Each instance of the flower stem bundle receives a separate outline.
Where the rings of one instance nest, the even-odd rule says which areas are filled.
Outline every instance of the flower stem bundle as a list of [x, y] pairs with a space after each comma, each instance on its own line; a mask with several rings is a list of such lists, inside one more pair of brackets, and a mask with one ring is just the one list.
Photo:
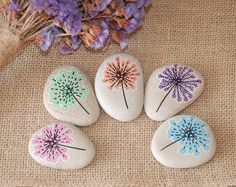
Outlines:
[[127, 36], [141, 26], [144, 16], [144, 10], [149, 4], [149, 0], [2, 0], [0, 3], [0, 7], [4, 17], [4, 24], [0, 28], [0, 66], [2, 66], [18, 52], [26, 43], [35, 41], [43, 51], [47, 51], [53, 44], [58, 44], [60, 53], [65, 54], [69, 54], [77, 50], [82, 43], [87, 47], [95, 50], [105, 48], [111, 39], [120, 44], [121, 49], [125, 48], [128, 43]]

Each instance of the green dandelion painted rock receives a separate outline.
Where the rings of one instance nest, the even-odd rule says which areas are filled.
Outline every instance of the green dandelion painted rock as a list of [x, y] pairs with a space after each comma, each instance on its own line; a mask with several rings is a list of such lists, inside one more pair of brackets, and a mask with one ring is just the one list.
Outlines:
[[76, 124], [80, 126], [85, 126], [89, 125], [93, 123], [97, 120], [99, 113], [99, 108], [91, 84], [86, 75], [77, 68], [73, 66], [64, 66], [55, 70], [49, 77], [45, 86], [44, 93], [44, 103], [46, 108], [51, 115], [57, 119], [60, 120]]
[[71, 71], [67, 71], [63, 69], [59, 72], [57, 76], [51, 76], [50, 79], [51, 79], [50, 84], [48, 87], [48, 93], [49, 91], [51, 101], [54, 107], [58, 108], [63, 111], [66, 112], [70, 109], [75, 107], [78, 106], [78, 101], [82, 102], [86, 101], [88, 94], [89, 90], [87, 86], [84, 83], [84, 82], [86, 78], [81, 74], [77, 68], [72, 68], [72, 70]]

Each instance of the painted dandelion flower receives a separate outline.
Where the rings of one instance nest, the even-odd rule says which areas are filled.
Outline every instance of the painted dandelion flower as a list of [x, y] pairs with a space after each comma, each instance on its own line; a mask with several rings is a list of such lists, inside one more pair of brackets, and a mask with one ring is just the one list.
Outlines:
[[159, 89], [160, 89], [164, 92], [167, 92], [166, 96], [163, 99], [157, 109], [157, 113], [167, 96], [172, 93], [172, 99], [176, 100], [178, 102], [182, 102], [180, 101], [186, 102], [192, 99], [194, 90], [200, 85], [198, 84], [202, 84], [202, 80], [200, 79], [195, 75], [193, 70], [187, 67], [179, 65], [173, 65], [172, 67], [168, 67], [164, 69], [161, 73], [157, 75], [157, 79], [160, 80]]
[[200, 151], [203, 150], [207, 151], [209, 148], [210, 139], [210, 135], [206, 130], [206, 124], [202, 121], [193, 116], [190, 116], [188, 120], [184, 117], [183, 117], [178, 121], [177, 122], [174, 120], [170, 121], [170, 127], [168, 131], [168, 138], [174, 141], [168, 145], [163, 148], [162, 151], [175, 143], [179, 142], [182, 146], [180, 150], [180, 154], [185, 154], [190, 153], [188, 154], [193, 154], [196, 156], [200, 155]]
[[71, 108], [73, 108], [78, 105], [88, 114], [90, 113], [85, 109], [81, 103], [82, 102], [86, 101], [88, 94], [89, 90], [87, 86], [84, 84], [85, 78], [79, 71], [77, 68], [73, 67], [71, 71], [61, 70], [58, 74], [57, 76], [52, 76], [51, 79], [48, 89], [51, 100], [52, 103], [54, 107], [58, 108], [63, 111], [66, 112]]
[[44, 159], [48, 162], [55, 163], [59, 161], [60, 160], [67, 160], [69, 159], [68, 152], [68, 148], [75, 149], [83, 151], [85, 151], [85, 149], [78, 148], [69, 146], [73, 143], [73, 140], [71, 136], [72, 130], [69, 128], [64, 124], [58, 123], [56, 123], [48, 127], [43, 128], [40, 132], [40, 133], [35, 135], [33, 138], [32, 142], [35, 146], [35, 155], [41, 157], [39, 158]]
[[113, 88], [117, 90], [121, 87], [124, 99], [126, 106], [127, 110], [129, 108], [128, 105], [125, 93], [125, 90], [134, 89], [136, 84], [137, 79], [140, 74], [137, 69], [136, 65], [129, 60], [123, 61], [118, 57], [117, 57], [114, 62], [110, 63], [107, 64], [104, 74], [104, 78], [103, 81], [104, 83], [108, 83], [111, 85], [108, 87], [111, 91]]

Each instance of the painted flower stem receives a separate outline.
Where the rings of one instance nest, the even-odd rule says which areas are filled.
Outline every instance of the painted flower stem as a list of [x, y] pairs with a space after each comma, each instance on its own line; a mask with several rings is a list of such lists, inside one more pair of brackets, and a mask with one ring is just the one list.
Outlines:
[[161, 149], [161, 151], [162, 151], [172, 145], [185, 138], [185, 137], [186, 136], [182, 137], [171, 143]]
[[174, 84], [172, 87], [165, 96], [162, 100], [157, 109], [156, 112], [158, 112], [161, 106], [165, 100], [166, 98], [171, 92], [175, 86]]
[[122, 91], [124, 99], [127, 109], [129, 109], [126, 97], [124, 88], [124, 84], [122, 82]]
[[86, 151], [86, 149], [74, 147], [61, 144], [57, 143], [58, 144], [55, 144], [60, 146], [69, 148], [83, 151]]
[[71, 93], [73, 97], [81, 107], [88, 115], [90, 114], [86, 109], [79, 101], [72, 92]]

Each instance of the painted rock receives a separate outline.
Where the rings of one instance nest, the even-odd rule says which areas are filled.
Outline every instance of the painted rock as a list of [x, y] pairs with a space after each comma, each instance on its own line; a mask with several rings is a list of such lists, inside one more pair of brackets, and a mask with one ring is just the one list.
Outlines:
[[74, 124], [80, 126], [87, 126], [92, 124], [96, 122], [98, 118], [100, 113], [98, 104], [95, 95], [94, 91], [88, 78], [84, 73], [77, 68], [73, 66], [63, 66], [58, 68], [54, 71], [52, 73], [46, 82], [44, 90], [43, 97], [44, 104], [47, 110], [52, 116], [58, 120]]
[[167, 119], [175, 115], [195, 101], [201, 94], [203, 90], [204, 86], [204, 80], [200, 73], [193, 69], [186, 66], [180, 65], [169, 65], [158, 69], [153, 72], [150, 77], [147, 84], [145, 98], [145, 111], [148, 116], [153, 120], [158, 121], [162, 121]]
[[53, 124], [45, 127], [41, 129], [32, 136], [29, 142], [28, 147], [29, 152], [32, 158], [38, 163], [44, 166], [50, 167], [56, 169], [68, 170], [79, 169], [84, 167], [91, 163], [95, 155], [95, 149], [93, 144], [79, 129], [79, 128], [72, 125], [60, 122], [57, 122]]
[[95, 81], [95, 89], [98, 101], [105, 112], [113, 118], [120, 121], [129, 121], [133, 120], [139, 116], [142, 111], [143, 107], [144, 90], [143, 85], [143, 75], [141, 66], [139, 62], [135, 57], [128, 54], [120, 53], [109, 56], [101, 65], [98, 70]]
[[158, 128], [153, 137], [151, 145], [151, 149], [155, 159], [165, 166], [173, 168], [187, 168], [196, 167], [205, 163], [211, 159], [214, 156], [216, 148], [216, 144], [213, 133], [208, 125], [203, 121], [194, 116], [176, 116], [166, 121]]

